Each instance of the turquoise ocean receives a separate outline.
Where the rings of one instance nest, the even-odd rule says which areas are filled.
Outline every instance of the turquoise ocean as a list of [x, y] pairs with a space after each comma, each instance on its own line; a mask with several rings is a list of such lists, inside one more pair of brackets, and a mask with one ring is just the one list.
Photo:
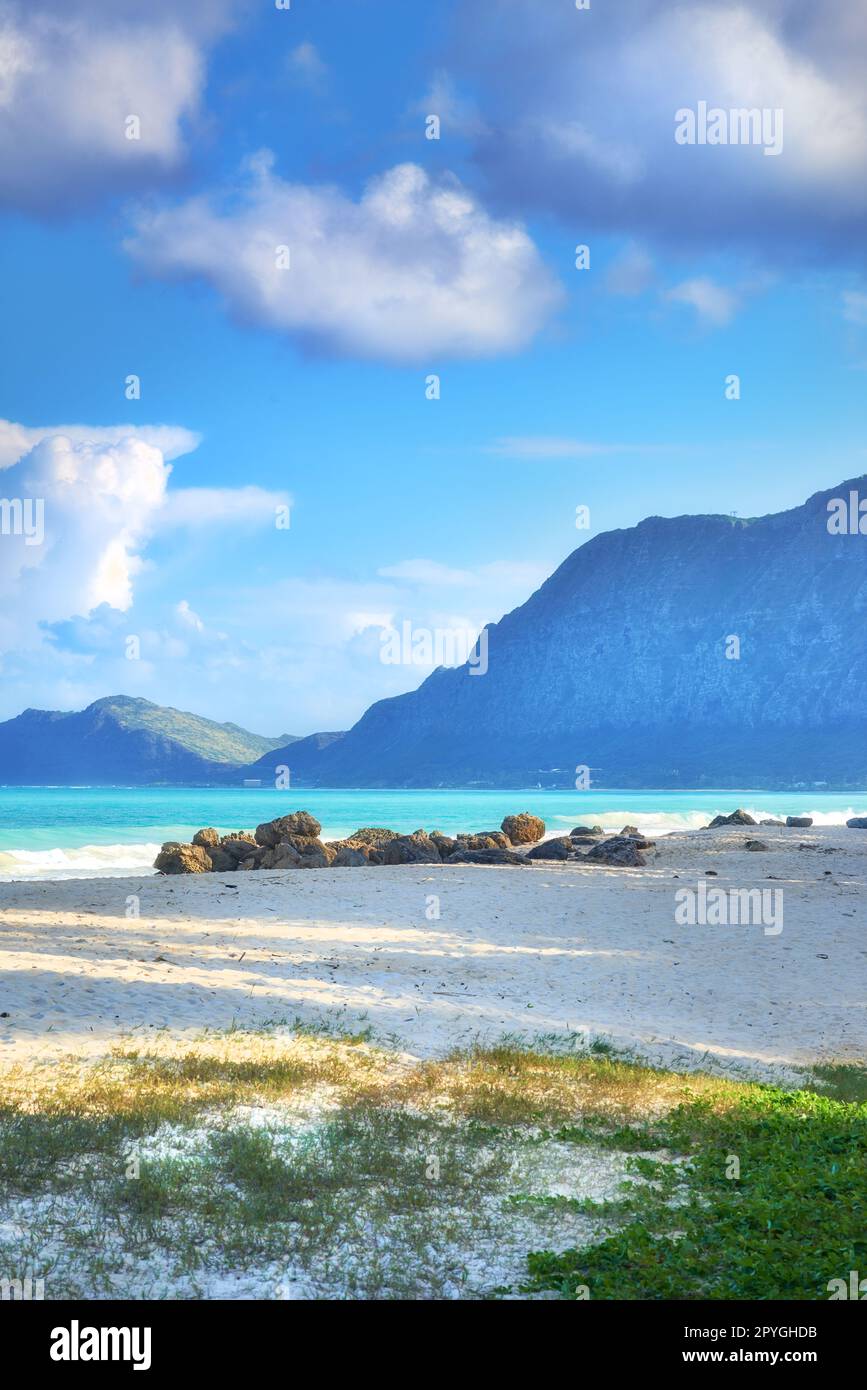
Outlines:
[[840, 824], [853, 815], [867, 815], [867, 792], [837, 794], [807, 790], [785, 793], [756, 791], [550, 790], [282, 790], [254, 788], [0, 788], [0, 879], [84, 877], [149, 873], [160, 843], [172, 839], [188, 840], [199, 827], [212, 825], [222, 832], [254, 828], [258, 823], [298, 809], [308, 809], [322, 822], [324, 839], [340, 838], [362, 825], [383, 825], [405, 832], [421, 827], [452, 833], [498, 827], [505, 814], [527, 810], [544, 818], [549, 833], [566, 833], [574, 824], [598, 824], [615, 831], [627, 821], [652, 834], [700, 827], [716, 814], [743, 806], [758, 818], [811, 814], [816, 824]]

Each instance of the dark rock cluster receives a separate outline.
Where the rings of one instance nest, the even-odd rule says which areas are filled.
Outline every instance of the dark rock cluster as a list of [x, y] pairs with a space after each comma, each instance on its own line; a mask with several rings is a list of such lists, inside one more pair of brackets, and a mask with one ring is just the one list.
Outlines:
[[453, 838], [436, 831], [429, 833], [422, 828], [406, 835], [384, 827], [362, 827], [342, 841], [322, 842], [320, 822], [307, 811], [299, 811], [256, 826], [255, 833], [240, 831], [222, 835], [211, 826], [197, 831], [191, 844], [168, 842], [162, 846], [153, 866], [164, 874], [177, 874], [299, 868], [358, 867], [370, 865], [435, 864], [526, 864], [529, 855], [515, 853], [514, 844], [533, 844], [545, 834], [545, 822], [527, 812], [505, 818], [500, 829], [460, 835]]

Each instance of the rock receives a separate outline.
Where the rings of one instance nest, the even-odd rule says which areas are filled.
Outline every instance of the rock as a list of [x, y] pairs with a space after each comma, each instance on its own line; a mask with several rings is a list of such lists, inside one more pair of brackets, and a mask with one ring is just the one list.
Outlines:
[[582, 846], [593, 846], [599, 842], [597, 835], [575, 835], [574, 831], [570, 836], [571, 841], [573, 846], [577, 847]]
[[234, 836], [225, 836], [220, 843], [220, 847], [224, 855], [229, 855], [238, 863], [251, 855], [251, 849], [257, 848], [256, 842], [251, 836], [240, 833]]
[[256, 826], [255, 839], [257, 843], [267, 848], [274, 848], [291, 834], [313, 839], [321, 834], [321, 824], [307, 811], [299, 811]]
[[212, 859], [202, 846], [167, 841], [162, 847], [154, 862], [154, 868], [165, 874], [190, 874], [210, 872], [212, 868]]
[[438, 847], [423, 829], [406, 836], [399, 836], [387, 842], [384, 849], [384, 863], [390, 865], [413, 863], [442, 863]]
[[644, 867], [647, 862], [637, 845], [635, 839], [630, 836], [618, 835], [596, 844], [586, 855], [585, 860], [620, 867]]
[[545, 824], [543, 820], [529, 813], [524, 812], [516, 815], [506, 816], [501, 823], [501, 830], [512, 844], [531, 844], [541, 840], [545, 832]]
[[230, 854], [226, 853], [220, 846], [212, 846], [207, 852], [212, 862], [212, 868], [214, 872], [234, 872], [238, 867], [239, 861]]
[[571, 837], [566, 836], [545, 840], [538, 844], [528, 851], [526, 858], [532, 860], [562, 861], [571, 858], [575, 853], [574, 842]]
[[336, 856], [336, 852], [317, 837], [310, 837], [299, 835], [288, 835], [278, 848], [286, 844], [297, 852], [300, 857], [298, 868], [318, 868], [329, 867]]
[[472, 850], [491, 849], [489, 848], [510, 849], [512, 843], [506, 834], [501, 831], [483, 831], [478, 833], [468, 834], [459, 834], [457, 838], [458, 847]]
[[266, 849], [259, 868], [280, 870], [300, 867], [301, 855], [291, 844], [283, 842], [272, 849]]
[[632, 825], [625, 825], [619, 833], [620, 837], [626, 836], [639, 837], [640, 833], [637, 827]]
[[264, 869], [285, 869], [294, 868], [309, 869], [330, 867], [338, 853], [332, 845], [326, 846], [316, 837], [293, 835], [269, 850], [264, 848], [259, 866]]
[[760, 826], [765, 827], [785, 827], [785, 822], [775, 819], [764, 819], [760, 822]]
[[443, 861], [449, 858], [458, 848], [458, 841], [439, 832], [432, 832], [430, 838], [437, 848]]
[[192, 843], [197, 846], [207, 849], [220, 844], [220, 836], [218, 831], [212, 827], [199, 829], [193, 837]]
[[367, 866], [370, 861], [367, 855], [359, 848], [344, 845], [336, 852], [331, 867], [360, 867]]
[[719, 815], [714, 818], [706, 828], [710, 829], [730, 825], [738, 825], [755, 826], [757, 821], [742, 809], [738, 809], [729, 815]]
[[745, 842], [746, 850], [753, 852], [769, 851], [769, 847], [766, 843], [760, 840], [750, 839]]
[[527, 866], [528, 856], [519, 854], [512, 850], [494, 848], [477, 850], [465, 850], [459, 848], [446, 862], [453, 865], [464, 864], [490, 865], [494, 866], [503, 865]]
[[847, 828], [858, 829], [863, 829], [867, 830], [867, 817], [855, 817], [850, 819], [846, 822]]
[[788, 816], [786, 820], [786, 826], [790, 828], [810, 828], [813, 824], [813, 819], [810, 817], [804, 817]]
[[381, 827], [362, 827], [355, 831], [351, 836], [347, 837], [347, 843], [366, 845], [382, 850], [388, 842], [401, 837], [399, 833], [390, 829]]
[[597, 826], [575, 826], [569, 833], [571, 838], [580, 837], [584, 837], [591, 836], [603, 833], [601, 827]]

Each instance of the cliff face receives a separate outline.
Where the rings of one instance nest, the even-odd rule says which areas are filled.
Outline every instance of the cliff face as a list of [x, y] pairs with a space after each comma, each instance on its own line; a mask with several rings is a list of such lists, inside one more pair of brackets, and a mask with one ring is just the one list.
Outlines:
[[867, 476], [818, 494], [792, 511], [749, 520], [712, 516], [647, 519], [635, 528], [599, 535], [575, 551], [527, 602], [488, 629], [488, 672], [474, 677], [468, 667], [434, 672], [417, 691], [374, 704], [343, 739], [295, 760], [294, 775], [320, 785], [574, 785], [576, 767], [589, 766], [592, 783], [610, 786], [766, 786], [821, 782], [840, 787], [867, 786], [867, 535], [829, 533], [828, 500], [855, 491], [867, 499]]

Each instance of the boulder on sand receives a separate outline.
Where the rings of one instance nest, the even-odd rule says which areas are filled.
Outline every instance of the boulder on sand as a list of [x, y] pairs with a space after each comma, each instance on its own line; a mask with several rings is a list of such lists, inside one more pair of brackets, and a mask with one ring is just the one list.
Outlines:
[[321, 832], [321, 824], [307, 811], [299, 811], [259, 825], [255, 832], [255, 841], [266, 848], [273, 848], [292, 835], [313, 839], [317, 838]]
[[[211, 860], [213, 872], [233, 872], [238, 868], [240, 860], [227, 853], [220, 845], [209, 847], [206, 852]], [[248, 844], [247, 849], [251, 849]]]
[[367, 866], [370, 862], [369, 857], [360, 849], [344, 844], [338, 849], [332, 862], [332, 867], [360, 867]]
[[571, 837], [565, 836], [542, 841], [529, 850], [525, 857], [530, 860], [565, 861], [575, 855], [575, 844]]
[[764, 841], [754, 839], [750, 839], [745, 842], [746, 851], [755, 852], [768, 851], [769, 847]]
[[525, 812], [514, 815], [506, 816], [501, 823], [501, 830], [507, 837], [511, 844], [531, 844], [541, 840], [545, 833], [545, 822], [538, 817]]
[[430, 835], [430, 838], [437, 848], [443, 861], [447, 860], [459, 847], [459, 841], [434, 830]]
[[300, 867], [301, 857], [300, 852], [287, 842], [283, 842], [272, 848], [266, 849], [259, 866], [262, 869], [282, 870]]
[[253, 837], [245, 833], [239, 833], [235, 835], [222, 837], [219, 848], [225, 855], [229, 855], [238, 863], [249, 857], [253, 851], [258, 847]]
[[209, 827], [198, 830], [193, 837], [192, 843], [207, 850], [214, 846], [219, 846], [221, 837], [219, 833], [214, 827]]
[[346, 843], [365, 845], [381, 849], [389, 842], [400, 837], [400, 833], [384, 827], [361, 827], [347, 837]]
[[469, 850], [477, 850], [497, 848], [510, 850], [512, 843], [505, 833], [501, 831], [481, 831], [483, 832], [461, 834], [457, 835], [457, 847]]
[[166, 842], [162, 846], [154, 862], [154, 868], [165, 874], [190, 874], [210, 872], [212, 868], [212, 861], [208, 853], [201, 846], [176, 842]]
[[788, 816], [786, 820], [786, 826], [790, 828], [810, 828], [813, 824], [813, 819], [809, 817]]
[[756, 820], [742, 809], [738, 809], [729, 815], [719, 815], [715, 817], [706, 828], [709, 829], [731, 825], [756, 826]]
[[528, 856], [519, 854], [512, 850], [493, 848], [473, 850], [459, 848], [449, 858], [446, 862], [451, 865], [467, 864], [497, 866], [511, 865], [518, 866], [527, 866]]
[[854, 817], [846, 821], [847, 828], [867, 830], [867, 817]]
[[630, 836], [614, 836], [595, 845], [585, 856], [585, 860], [617, 867], [644, 867], [647, 862], [634, 838]]
[[442, 863], [439, 848], [422, 828], [409, 835], [398, 836], [384, 846], [384, 864], [391, 865], [414, 863]]

